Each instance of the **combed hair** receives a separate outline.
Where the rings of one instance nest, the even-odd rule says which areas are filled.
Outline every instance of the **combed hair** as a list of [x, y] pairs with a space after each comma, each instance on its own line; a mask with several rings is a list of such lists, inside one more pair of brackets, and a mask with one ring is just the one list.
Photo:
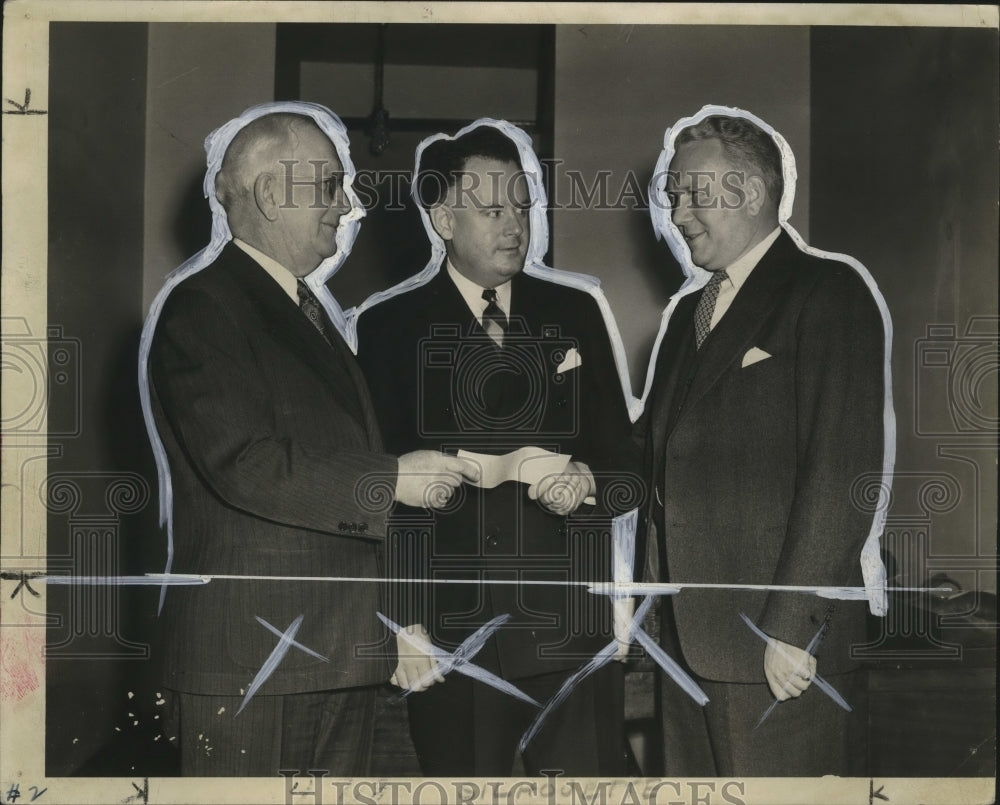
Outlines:
[[520, 154], [515, 143], [495, 127], [483, 124], [454, 139], [440, 139], [427, 146], [422, 153], [419, 171], [416, 179], [417, 195], [422, 206], [428, 209], [440, 203], [451, 188], [455, 186], [469, 159], [477, 157], [515, 164], [521, 169]]
[[748, 174], [755, 173], [762, 177], [769, 197], [773, 199], [775, 206], [779, 203], [784, 189], [781, 153], [772, 137], [751, 121], [743, 117], [716, 115], [707, 117], [701, 121], [680, 131], [675, 139], [675, 147], [697, 141], [713, 139], [719, 140], [730, 159]]
[[262, 116], [251, 121], [236, 134], [225, 152], [219, 172], [216, 178], [216, 196], [227, 212], [236, 204], [252, 196], [254, 180], [262, 169], [266, 152], [280, 147], [283, 153], [292, 154], [297, 141], [296, 128], [306, 125], [318, 126], [310, 116], [292, 113], [275, 113]]

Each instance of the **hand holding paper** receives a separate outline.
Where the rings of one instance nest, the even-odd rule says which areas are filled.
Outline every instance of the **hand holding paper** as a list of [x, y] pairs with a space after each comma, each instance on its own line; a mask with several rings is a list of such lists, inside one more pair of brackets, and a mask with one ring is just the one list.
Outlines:
[[467, 462], [453, 456], [444, 455], [428, 450], [419, 450], [399, 456], [395, 494], [396, 500], [407, 505], [432, 509], [440, 509], [447, 505], [454, 491], [464, 480], [475, 482], [479, 476], [479, 471], [474, 462]]
[[564, 515], [571, 513], [583, 502], [594, 506], [596, 487], [592, 474], [587, 466], [581, 462], [572, 462], [569, 455], [558, 454], [536, 447], [525, 447], [503, 455], [492, 455], [459, 450], [458, 457], [478, 465], [480, 472], [479, 480], [469, 482], [481, 488], [492, 488], [506, 481], [516, 481], [529, 484], [529, 497], [535, 499], [555, 513]]
[[537, 499], [541, 505], [553, 513], [562, 516], [567, 516], [577, 509], [588, 497], [593, 500], [593, 493], [596, 492], [594, 479], [588, 467], [581, 462], [569, 461], [561, 473], [546, 476], [528, 488], [529, 499]]

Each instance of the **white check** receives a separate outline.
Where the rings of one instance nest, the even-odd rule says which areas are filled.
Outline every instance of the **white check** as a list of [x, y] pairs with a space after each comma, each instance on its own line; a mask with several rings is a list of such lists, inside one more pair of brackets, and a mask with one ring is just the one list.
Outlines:
[[[480, 470], [480, 480], [472, 485], [482, 488], [490, 489], [510, 480], [532, 485], [549, 475], [557, 475], [562, 473], [571, 459], [571, 455], [554, 453], [542, 448], [528, 446], [503, 455], [485, 454], [459, 450], [456, 456], [476, 464]], [[594, 496], [585, 498], [584, 503], [591, 505], [597, 504]]]

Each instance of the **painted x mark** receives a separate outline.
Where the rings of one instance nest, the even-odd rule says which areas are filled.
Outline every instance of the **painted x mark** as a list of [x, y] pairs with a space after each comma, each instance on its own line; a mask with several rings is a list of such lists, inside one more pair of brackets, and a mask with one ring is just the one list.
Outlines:
[[630, 642], [634, 638], [643, 646], [658, 665], [687, 693], [699, 704], [703, 706], [709, 701], [708, 697], [692, 678], [640, 627], [653, 602], [655, 596], [647, 595], [636, 611], [627, 628], [627, 633], [614, 639], [590, 660], [570, 676], [548, 702], [522, 737], [519, 744], [519, 750], [523, 751], [539, 730], [546, 717], [568, 698], [574, 687], [581, 681], [613, 660], [619, 646], [619, 639]]
[[[843, 698], [832, 685], [822, 678], [817, 672], [812, 675], [812, 683], [822, 691], [838, 705], [850, 713], [853, 709]], [[751, 630], [766, 643], [770, 643], [772, 638], [756, 626], [742, 611], [740, 616]], [[820, 641], [825, 629], [825, 624], [813, 637], [805, 649], [806, 653], [812, 655]], [[755, 729], [761, 726], [774, 710], [780, 702], [776, 698], [764, 712], [754, 728]], [[793, 659], [778, 644], [776, 647], [780, 653], [788, 659]]]
[[274, 634], [279, 637], [279, 641], [252, 681], [238, 710], [235, 715], [239, 715], [244, 709], [251, 698], [276, 669], [290, 649], [294, 647], [324, 662], [329, 662], [328, 658], [294, 640], [305, 616], [301, 614], [295, 618], [286, 631], [282, 632], [262, 618], [255, 616], [256, 620], [263, 626]]
[[[381, 613], [376, 613], [379, 619], [395, 634], [415, 648], [424, 653], [435, 658], [438, 664], [436, 669], [431, 669], [419, 678], [418, 684], [425, 685], [439, 673], [443, 676], [453, 670], [479, 681], [536, 707], [540, 707], [539, 703], [515, 686], [470, 661], [493, 633], [509, 619], [509, 614], [499, 615], [482, 626], [470, 636], [452, 653], [405, 631], [396, 623]], [[413, 691], [409, 689], [400, 694], [405, 697]]]

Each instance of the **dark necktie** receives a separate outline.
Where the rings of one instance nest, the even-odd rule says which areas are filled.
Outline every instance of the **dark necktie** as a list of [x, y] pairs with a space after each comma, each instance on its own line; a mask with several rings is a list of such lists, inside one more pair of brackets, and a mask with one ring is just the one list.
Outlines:
[[312, 291], [302, 279], [298, 279], [297, 290], [300, 308], [311, 322], [325, 339], [329, 342], [329, 336], [326, 330], [322, 309], [318, 300]]
[[[337, 331], [330, 331], [323, 309], [314, 293], [303, 280], [299, 278], [297, 286], [300, 308], [333, 350], [335, 360], [348, 377], [353, 378], [357, 371], [348, 347]], [[338, 388], [343, 400], [350, 406], [350, 410], [359, 422], [366, 422], [366, 414], [355, 382], [339, 383]]]
[[482, 298], [488, 302], [487, 306], [482, 315], [482, 324], [485, 331], [499, 346], [503, 347], [503, 339], [508, 329], [508, 321], [504, 312], [497, 303], [497, 293], [495, 289], [485, 289], [482, 294]]
[[720, 288], [721, 282], [728, 277], [725, 270], [713, 272], [712, 276], [704, 288], [695, 310], [694, 318], [697, 347], [699, 350], [711, 330], [711, 322]]

